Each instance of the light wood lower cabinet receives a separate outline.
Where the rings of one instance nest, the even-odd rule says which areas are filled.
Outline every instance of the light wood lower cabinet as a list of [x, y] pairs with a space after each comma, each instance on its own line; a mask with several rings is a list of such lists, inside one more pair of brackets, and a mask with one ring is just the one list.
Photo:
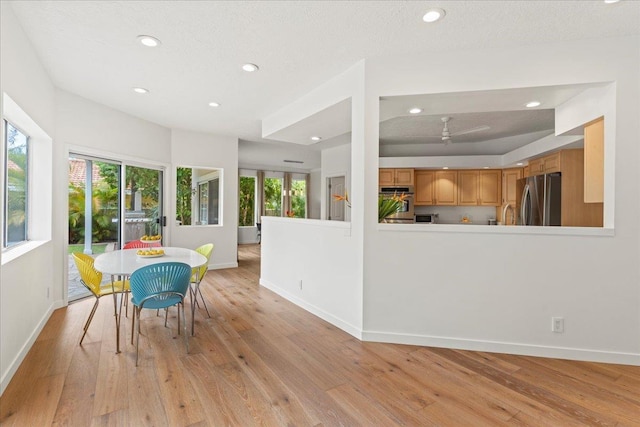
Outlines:
[[457, 171], [448, 171], [436, 171], [435, 174], [434, 201], [436, 205], [447, 206], [454, 206], [458, 204], [457, 172]]

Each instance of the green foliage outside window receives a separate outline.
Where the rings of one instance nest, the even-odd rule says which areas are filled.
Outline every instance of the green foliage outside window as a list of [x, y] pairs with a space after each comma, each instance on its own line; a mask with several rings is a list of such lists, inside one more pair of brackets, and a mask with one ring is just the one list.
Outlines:
[[292, 180], [291, 197], [291, 208], [293, 213], [293, 217], [300, 218], [306, 218], [306, 181], [302, 180]]
[[278, 178], [264, 178], [265, 206], [265, 216], [282, 216], [282, 179]]
[[187, 168], [177, 167], [177, 182], [176, 205], [176, 220], [185, 225], [191, 225], [191, 210], [193, 193], [192, 192], [192, 168]]
[[256, 177], [249, 177], [241, 176], [239, 182], [239, 226], [255, 226], [255, 186]]
[[4, 235], [5, 239], [4, 246], [8, 247], [27, 240], [27, 224], [28, 158], [28, 136], [21, 132], [9, 123], [5, 121], [6, 149], [6, 205], [5, 216], [6, 226]]

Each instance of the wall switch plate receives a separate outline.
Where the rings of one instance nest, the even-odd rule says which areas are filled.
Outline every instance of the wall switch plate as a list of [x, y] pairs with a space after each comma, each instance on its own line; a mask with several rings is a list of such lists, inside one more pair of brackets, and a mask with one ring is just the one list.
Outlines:
[[557, 333], [563, 333], [564, 331], [564, 318], [560, 317], [552, 317], [552, 332]]

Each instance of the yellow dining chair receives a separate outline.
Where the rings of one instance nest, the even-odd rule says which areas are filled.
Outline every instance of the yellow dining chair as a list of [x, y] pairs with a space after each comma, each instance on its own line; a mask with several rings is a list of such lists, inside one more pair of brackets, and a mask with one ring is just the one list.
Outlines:
[[73, 257], [81, 278], [81, 282], [93, 295], [96, 299], [89, 316], [84, 326], [84, 331], [80, 341], [81, 345], [98, 306], [100, 298], [106, 295], [113, 295], [114, 292], [128, 292], [130, 289], [129, 280], [121, 280], [106, 284], [101, 284], [103, 275], [94, 268], [94, 258], [88, 255], [81, 253], [72, 253]]
[[200, 284], [205, 275], [208, 270], [209, 261], [214, 248], [214, 244], [210, 243], [196, 248], [195, 251], [206, 257], [207, 261], [203, 266], [192, 269], [191, 284], [190, 291], [191, 289], [192, 305], [192, 335], [194, 335], [195, 313], [195, 306], [199, 304], [197, 298], [199, 294], [209, 318], [211, 317], [207, 306], [200, 289]]

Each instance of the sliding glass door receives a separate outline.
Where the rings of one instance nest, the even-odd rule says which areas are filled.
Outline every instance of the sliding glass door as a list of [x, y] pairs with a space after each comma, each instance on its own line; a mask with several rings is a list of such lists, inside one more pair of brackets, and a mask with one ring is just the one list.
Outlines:
[[132, 241], [139, 240], [142, 236], [162, 235], [162, 226], [165, 222], [162, 207], [162, 190], [163, 174], [161, 170], [142, 167], [124, 165], [124, 221], [122, 246]]
[[70, 254], [78, 252], [96, 256], [103, 252], [121, 249], [127, 242], [138, 240], [145, 235], [162, 235], [162, 225], [164, 221], [162, 203], [162, 194], [163, 172], [159, 169], [128, 165], [116, 160], [99, 158], [72, 153], [69, 158], [68, 203], [69, 214], [68, 221], [69, 240], [68, 289], [68, 300], [73, 301], [91, 294], [81, 283], [79, 274]]

